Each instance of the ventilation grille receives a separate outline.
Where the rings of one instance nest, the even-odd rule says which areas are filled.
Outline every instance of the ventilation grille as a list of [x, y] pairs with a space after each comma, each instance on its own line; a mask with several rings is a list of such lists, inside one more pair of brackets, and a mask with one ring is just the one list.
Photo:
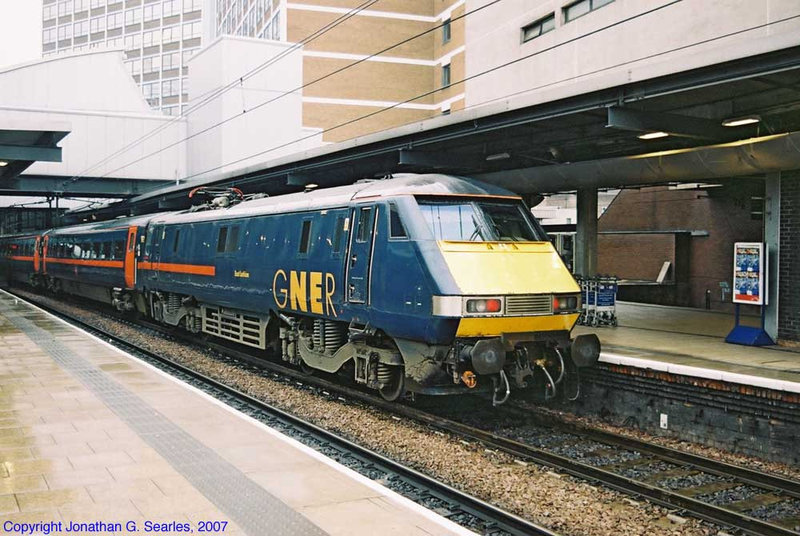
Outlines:
[[543, 315], [552, 313], [552, 296], [549, 294], [544, 295], [543, 294], [531, 295], [507, 296], [505, 300], [506, 315], [522, 316], [529, 315]]
[[206, 306], [202, 306], [203, 313], [202, 318], [202, 330], [207, 333], [222, 338], [238, 342], [246, 345], [264, 349], [266, 345], [265, 335], [266, 319], [231, 310], [221, 309]]

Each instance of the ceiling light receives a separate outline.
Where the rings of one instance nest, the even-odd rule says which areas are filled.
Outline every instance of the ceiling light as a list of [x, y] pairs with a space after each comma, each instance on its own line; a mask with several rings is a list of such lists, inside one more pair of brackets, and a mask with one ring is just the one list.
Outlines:
[[644, 140], [648, 140], [661, 138], [669, 136], [669, 134], [665, 132], [661, 131], [651, 132], [639, 135], [638, 138]]
[[4, 167], [8, 165], [8, 162], [0, 160], [0, 167]]
[[722, 125], [726, 127], [734, 127], [757, 123], [762, 119], [756, 115], [750, 115], [752, 116], [747, 116], [727, 119], [722, 122]]
[[504, 153], [499, 153], [493, 154], [486, 156], [485, 160], [488, 161], [492, 161], [508, 159], [510, 158], [510, 154], [506, 152], [502, 152]]

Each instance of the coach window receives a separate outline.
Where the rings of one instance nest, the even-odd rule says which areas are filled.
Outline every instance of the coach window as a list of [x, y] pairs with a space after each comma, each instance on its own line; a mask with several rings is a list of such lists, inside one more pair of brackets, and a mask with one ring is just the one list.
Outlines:
[[97, 242], [96, 242], [92, 244], [91, 257], [91, 259], [96, 259], [100, 258], [101, 250], [101, 243]]
[[390, 203], [390, 239], [407, 239], [408, 237], [395, 203]]
[[114, 260], [119, 260], [123, 259], [124, 255], [125, 245], [123, 240], [114, 241], [113, 256]]
[[181, 233], [180, 229], [176, 229], [173, 245], [173, 253], [175, 253], [178, 251], [178, 247]]
[[112, 242], [108, 241], [107, 241], [103, 243], [103, 247], [101, 255], [102, 260], [103, 259], [110, 259], [112, 255]]
[[304, 220], [302, 224], [301, 235], [299, 246], [299, 254], [307, 254], [309, 250], [310, 246], [311, 232], [311, 220]]

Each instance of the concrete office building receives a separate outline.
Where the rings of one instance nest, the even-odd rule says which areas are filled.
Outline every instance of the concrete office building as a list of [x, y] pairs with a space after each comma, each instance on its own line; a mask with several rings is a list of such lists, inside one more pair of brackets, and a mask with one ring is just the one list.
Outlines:
[[42, 48], [44, 57], [66, 53], [80, 52], [102, 47], [124, 50], [126, 68], [138, 85], [151, 108], [160, 110], [167, 115], [178, 115], [184, 111], [189, 99], [189, 89], [186, 64], [189, 57], [200, 49], [202, 41], [203, 0], [82, 0], [43, 0]]

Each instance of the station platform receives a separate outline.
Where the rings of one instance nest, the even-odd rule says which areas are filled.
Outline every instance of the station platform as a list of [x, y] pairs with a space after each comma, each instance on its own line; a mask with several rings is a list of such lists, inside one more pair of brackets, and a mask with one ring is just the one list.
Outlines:
[[229, 535], [343, 535], [374, 534], [431, 535], [474, 534], [337, 463], [313, 450], [119, 350], [6, 293], [0, 291], [0, 519], [5, 533], [21, 533], [26, 522], [29, 533], [65, 533], [69, 524], [81, 524], [73, 534], [202, 532]]
[[[623, 302], [617, 302], [618, 327], [598, 327], [576, 326], [574, 334], [595, 333], [600, 338], [602, 349], [600, 361], [610, 365], [647, 369], [668, 373], [796, 394], [800, 393], [800, 349], [780, 346], [752, 347], [726, 343], [724, 339], [734, 325], [733, 314], [694, 309]], [[759, 319], [752, 317], [742, 317], [742, 324], [757, 326]]]

